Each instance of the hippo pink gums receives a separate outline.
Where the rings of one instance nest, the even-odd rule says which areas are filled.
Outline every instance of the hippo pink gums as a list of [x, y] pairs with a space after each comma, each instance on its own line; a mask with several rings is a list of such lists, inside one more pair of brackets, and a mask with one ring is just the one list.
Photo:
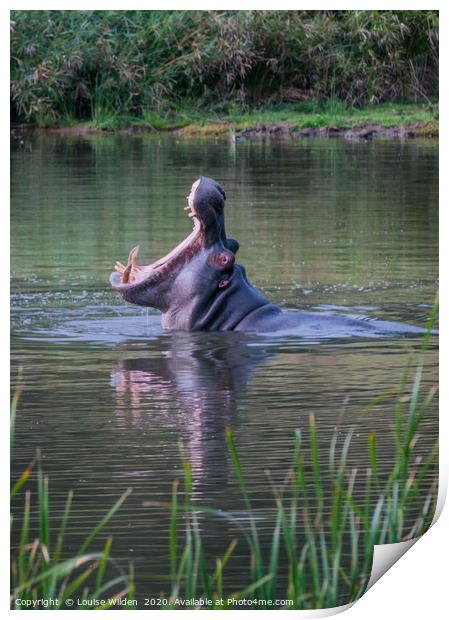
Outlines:
[[142, 306], [156, 308], [162, 312], [162, 325], [165, 329], [178, 330], [227, 330], [260, 332], [293, 331], [300, 335], [313, 335], [334, 337], [363, 336], [369, 337], [390, 334], [421, 334], [425, 330], [413, 326], [350, 316], [318, 312], [284, 311], [267, 300], [248, 280], [244, 267], [234, 262], [239, 246], [237, 241], [226, 236], [224, 219], [225, 193], [222, 187], [212, 179], [201, 176], [192, 186], [186, 209], [193, 222], [193, 229], [188, 237], [164, 257], [146, 266], [137, 265], [138, 246], [131, 251], [127, 265], [117, 262], [110, 278], [113, 288], [128, 302]]

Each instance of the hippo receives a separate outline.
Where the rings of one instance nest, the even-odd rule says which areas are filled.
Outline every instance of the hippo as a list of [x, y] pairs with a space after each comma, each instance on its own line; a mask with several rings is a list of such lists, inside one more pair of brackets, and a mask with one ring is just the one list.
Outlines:
[[162, 328], [169, 330], [199, 331], [292, 332], [301, 335], [326, 335], [334, 337], [371, 336], [390, 334], [422, 334], [425, 330], [415, 326], [376, 320], [355, 316], [320, 312], [286, 311], [271, 302], [249, 281], [244, 267], [236, 262], [239, 242], [226, 236], [224, 213], [226, 193], [217, 181], [201, 175], [192, 185], [185, 209], [193, 222], [193, 230], [181, 243], [165, 256], [146, 266], [137, 265], [138, 246], [131, 250], [126, 267], [122, 262], [116, 262], [114, 271], [110, 277], [111, 285], [126, 302], [160, 310], [162, 314]]

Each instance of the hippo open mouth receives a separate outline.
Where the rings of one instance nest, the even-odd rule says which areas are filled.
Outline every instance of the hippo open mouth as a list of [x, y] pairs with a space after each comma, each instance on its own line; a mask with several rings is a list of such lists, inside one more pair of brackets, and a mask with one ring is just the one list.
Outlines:
[[128, 261], [126, 266], [118, 260], [114, 266], [116, 273], [111, 274], [111, 282], [114, 288], [119, 290], [124, 287], [130, 287], [161, 277], [171, 271], [177, 263], [185, 261], [203, 248], [203, 239], [201, 223], [195, 216], [193, 212], [189, 213], [193, 218], [193, 230], [186, 238], [167, 254], [149, 265], [141, 266], [137, 264], [137, 258], [140, 246], [134, 247], [129, 254]]
[[188, 205], [184, 208], [193, 221], [193, 230], [186, 238], [167, 254], [149, 265], [141, 266], [137, 264], [137, 258], [140, 246], [134, 247], [129, 254], [128, 261], [126, 266], [118, 260], [115, 265], [115, 273], [111, 273], [111, 283], [114, 288], [120, 292], [125, 288], [141, 285], [143, 283], [149, 283], [166, 275], [175, 268], [177, 264], [185, 262], [204, 247], [205, 235], [205, 225], [202, 223], [200, 214], [195, 211], [194, 202], [194, 195], [200, 181], [200, 179], [193, 184], [191, 192], [188, 198]]
[[224, 214], [225, 192], [217, 182], [206, 177], [200, 177], [192, 186], [185, 209], [193, 222], [193, 230], [186, 238], [165, 256], [146, 266], [142, 266], [137, 263], [139, 246], [134, 247], [131, 251], [126, 265], [117, 260], [115, 270], [110, 277], [111, 286], [128, 302], [143, 306], [151, 306], [179, 317], [180, 308], [184, 308], [184, 316], [189, 313], [185, 310], [200, 299], [203, 304], [207, 302], [209, 291], [221, 290], [229, 283], [235, 260], [235, 253], [239, 247], [237, 242], [226, 238], [224, 224]]
[[224, 191], [218, 183], [206, 177], [202, 177], [193, 183], [190, 193], [187, 197], [188, 204], [184, 209], [193, 222], [193, 230], [186, 238], [167, 254], [149, 265], [141, 266], [137, 264], [139, 246], [134, 247], [129, 254], [127, 265], [117, 261], [115, 265], [115, 273], [111, 274], [111, 285], [126, 298], [125, 289], [147, 285], [170, 275], [177, 271], [179, 267], [186, 263], [202, 250], [215, 244], [222, 244], [226, 247], [226, 238], [224, 230], [224, 218], [223, 211], [225, 196]]

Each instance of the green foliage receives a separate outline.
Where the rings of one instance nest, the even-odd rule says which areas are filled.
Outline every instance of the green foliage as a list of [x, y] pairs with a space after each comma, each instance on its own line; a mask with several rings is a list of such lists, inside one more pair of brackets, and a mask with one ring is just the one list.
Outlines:
[[18, 119], [36, 122], [45, 118], [49, 123], [69, 118], [91, 119], [100, 127], [111, 127], [111, 117], [134, 116], [141, 118], [148, 113], [163, 114], [188, 102], [190, 108], [213, 107], [217, 114], [241, 112], [264, 103], [323, 101], [331, 98], [328, 111], [334, 116], [342, 107], [406, 99], [419, 100], [436, 96], [438, 88], [438, 11], [103, 11], [68, 11], [41, 10], [37, 11], [11, 11], [11, 95], [13, 111]]
[[[248, 528], [232, 513], [199, 506], [191, 501], [192, 480], [190, 464], [182, 451], [184, 467], [184, 508], [178, 502], [178, 482], [174, 483], [171, 508], [170, 547], [172, 584], [168, 608], [178, 608], [177, 598], [213, 600], [212, 609], [227, 609], [227, 598], [240, 599], [250, 595], [265, 603], [260, 606], [266, 610], [274, 606], [266, 602], [280, 598], [294, 601], [287, 609], [315, 609], [336, 606], [357, 600], [365, 590], [370, 578], [374, 545], [400, 542], [422, 535], [430, 525], [433, 518], [437, 493], [435, 474], [438, 470], [438, 441], [432, 447], [424, 461], [413, 457], [413, 449], [419, 437], [419, 428], [436, 390], [433, 386], [425, 396], [421, 395], [423, 360], [437, 312], [435, 303], [418, 360], [411, 356], [403, 374], [397, 394], [393, 435], [396, 448], [394, 464], [387, 473], [378, 467], [377, 443], [375, 433], [368, 434], [367, 449], [370, 465], [364, 473], [350, 466], [350, 449], [354, 428], [342, 440], [336, 431], [325, 454], [320, 450], [314, 415], [310, 416], [308, 437], [296, 430], [293, 464], [283, 485], [275, 485], [267, 471], [268, 481], [272, 488], [275, 507], [271, 539], [267, 542], [267, 522], [260, 528], [231, 429], [226, 431], [230, 456], [246, 511]], [[236, 547], [242, 552], [235, 539], [230, 542], [223, 556], [216, 559], [214, 572], [208, 574], [198, 519], [201, 514], [212, 514], [226, 520], [246, 543], [250, 556], [248, 585], [238, 592], [225, 592], [225, 567]], [[415, 376], [410, 378], [412, 362], [416, 362]], [[434, 481], [430, 486], [426, 480], [430, 473]], [[182, 521], [185, 525], [183, 531], [179, 528]]]

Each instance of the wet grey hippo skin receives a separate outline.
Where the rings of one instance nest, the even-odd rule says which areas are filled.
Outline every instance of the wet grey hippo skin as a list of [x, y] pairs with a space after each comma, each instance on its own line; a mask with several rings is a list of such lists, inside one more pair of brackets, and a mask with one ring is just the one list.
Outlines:
[[286, 331], [305, 335], [352, 336], [374, 336], [387, 333], [424, 333], [421, 328], [403, 324], [369, 320], [363, 318], [311, 312], [283, 311], [272, 303], [249, 282], [244, 267], [234, 262], [239, 246], [237, 241], [226, 236], [224, 220], [225, 191], [214, 179], [201, 176], [192, 186], [186, 209], [193, 220], [193, 232], [166, 256], [147, 266], [138, 266], [137, 261], [138, 246], [131, 251], [127, 265], [117, 262], [110, 279], [113, 288], [128, 302], [142, 306], [158, 308], [162, 314], [162, 327], [173, 330], [225, 330], [261, 332], [273, 332]]

